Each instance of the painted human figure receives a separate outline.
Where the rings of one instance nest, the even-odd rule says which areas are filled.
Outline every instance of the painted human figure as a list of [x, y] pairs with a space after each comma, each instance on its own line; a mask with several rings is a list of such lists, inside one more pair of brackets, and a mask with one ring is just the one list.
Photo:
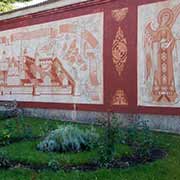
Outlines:
[[[159, 14], [158, 15], [158, 27], [156, 31], [153, 31], [151, 27], [151, 23], [149, 23], [146, 27], [145, 41], [146, 57], [146, 79], [147, 81], [149, 77], [152, 72], [153, 72], [153, 81], [151, 93], [152, 99], [155, 102], [175, 102], [177, 95], [174, 76], [174, 66], [173, 51], [175, 47], [175, 43], [176, 41], [171, 30], [174, 23], [176, 19], [179, 14], [180, 8], [178, 7], [173, 13], [173, 10], [168, 8], [161, 10]], [[153, 57], [153, 62], [152, 60]]]
[[7, 77], [8, 73], [9, 59], [7, 56], [5, 49], [2, 54], [2, 57], [0, 63], [0, 72], [2, 72], [3, 73], [4, 85], [7, 85]]

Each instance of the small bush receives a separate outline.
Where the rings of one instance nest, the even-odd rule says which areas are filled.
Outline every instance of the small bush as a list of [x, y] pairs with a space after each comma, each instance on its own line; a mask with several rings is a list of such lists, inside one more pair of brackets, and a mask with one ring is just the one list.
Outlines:
[[102, 166], [108, 166], [108, 165], [114, 158], [116, 151], [115, 147], [116, 143], [118, 143], [120, 135], [119, 134], [119, 127], [120, 125], [117, 118], [115, 117], [113, 113], [109, 112], [108, 112], [106, 117], [103, 118], [103, 121], [99, 121], [99, 122], [102, 126], [104, 131], [98, 144], [98, 148], [99, 162], [100, 162]]
[[60, 165], [58, 161], [53, 159], [54, 160], [52, 160], [48, 162], [48, 166], [51, 170], [56, 171], [58, 171], [60, 169]]
[[150, 158], [150, 154], [152, 149], [157, 147], [160, 145], [158, 145], [156, 137], [154, 136], [153, 135], [149, 128], [147, 124], [147, 121], [139, 121], [134, 123], [127, 129], [127, 131], [125, 137], [125, 139], [126, 143], [132, 146], [134, 151], [135, 155], [141, 159], [145, 159], [143, 160], [146, 161]]
[[9, 123], [10, 121], [11, 120], [6, 120], [5, 126], [0, 130], [0, 145], [4, 145], [9, 144], [10, 140], [12, 136], [12, 133], [14, 130], [13, 126]]
[[102, 166], [108, 166], [109, 163], [114, 160], [116, 152], [116, 150], [115, 145], [119, 143], [120, 144], [126, 144], [132, 147], [135, 156], [142, 161], [147, 162], [150, 158], [152, 149], [158, 147], [157, 141], [155, 137], [154, 137], [147, 124], [147, 121], [137, 121], [138, 117], [135, 116], [134, 120], [133, 120], [131, 125], [127, 128], [122, 128], [120, 123], [116, 117], [112, 112], [108, 112], [106, 117], [104, 118], [103, 119], [102, 124], [100, 121], [100, 123], [103, 127], [104, 131], [98, 144], [99, 149], [98, 147], [99, 162], [100, 162]]
[[49, 135], [41, 142], [38, 144], [37, 149], [41, 151], [50, 152], [56, 151], [57, 152], [61, 152], [76, 151], [76, 152], [89, 149], [93, 147], [93, 145], [97, 142], [98, 138], [98, 134], [96, 133], [94, 129], [90, 130], [83, 130], [73, 125], [67, 125], [65, 126], [63, 125], [58, 128], [58, 129], [51, 131]]

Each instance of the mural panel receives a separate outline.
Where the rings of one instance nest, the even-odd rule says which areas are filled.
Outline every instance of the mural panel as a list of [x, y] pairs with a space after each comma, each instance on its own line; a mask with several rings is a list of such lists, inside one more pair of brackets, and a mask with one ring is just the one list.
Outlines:
[[138, 105], [145, 106], [176, 107], [180, 107], [180, 50], [179, 52], [180, 46], [180, 4], [179, 0], [174, 0], [172, 1], [168, 1], [139, 6], [138, 11]]
[[10, 100], [38, 102], [72, 103], [85, 104], [103, 104], [103, 16], [104, 16], [102, 12], [78, 17], [62, 20], [47, 23], [24, 27], [0, 32], [0, 100]]

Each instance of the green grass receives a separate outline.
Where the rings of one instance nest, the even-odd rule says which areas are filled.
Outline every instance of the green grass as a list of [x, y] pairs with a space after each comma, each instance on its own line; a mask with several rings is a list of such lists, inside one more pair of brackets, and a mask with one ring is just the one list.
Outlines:
[[[40, 180], [180, 180], [180, 136], [176, 135], [167, 134], [161, 133], [154, 133], [158, 137], [158, 141], [168, 150], [168, 155], [166, 158], [147, 164], [129, 168], [125, 169], [112, 169], [114, 170], [101, 169], [94, 172], [83, 172], [75, 171], [68, 173], [61, 171], [55, 172], [51, 171], [47, 171], [35, 172], [30, 170], [22, 169], [0, 170], [0, 180], [33, 180], [31, 179]], [[90, 152], [72, 153], [61, 154], [55, 153], [43, 153], [36, 151], [35, 147], [38, 141], [29, 141], [25, 142], [16, 143], [0, 148], [0, 151], [4, 151], [10, 158], [16, 160], [20, 160], [28, 162], [39, 163], [46, 163], [52, 158], [58, 159], [61, 163], [72, 164], [87, 162], [96, 157], [97, 155], [95, 150]], [[41, 119], [36, 119], [28, 118], [26, 119], [33, 127], [33, 131], [34, 135], [40, 135], [40, 129], [44, 124]], [[119, 146], [118, 148], [121, 155], [126, 152], [130, 152], [128, 148], [124, 146]], [[56, 124], [62, 124], [62, 122], [52, 121], [54, 122], [48, 122], [53, 124], [54, 128], [56, 128]], [[3, 128], [4, 121], [0, 121], [0, 128]], [[86, 125], [79, 125], [83, 127], [89, 127]]]
[[[52, 129], [56, 129], [59, 125], [66, 124], [73, 124], [70, 122], [65, 122], [54, 120], [44, 120], [40, 118], [34, 118], [28, 117], [24, 119], [24, 121], [25, 123], [30, 125], [31, 128], [32, 126], [32, 136], [37, 137], [37, 136], [41, 136], [42, 134], [41, 128], [42, 129], [46, 129], [47, 126], [51, 127]], [[19, 125], [18, 125], [15, 118], [11, 118], [11, 119], [4, 120], [0, 120], [0, 129], [3, 129], [7, 123], [7, 120], [11, 125], [11, 126], [17, 129]], [[87, 128], [90, 126], [83, 124], [78, 124], [79, 127], [86, 128], [87, 126]], [[12, 137], [16, 137], [15, 138], [19, 135], [17, 133], [18, 129], [16, 132], [15, 130], [13, 134], [12, 132]], [[101, 131], [100, 129], [99, 131]]]
[[[91, 151], [87, 151], [76, 153], [71, 152], [69, 153], [55, 153], [43, 152], [36, 150], [36, 147], [39, 142], [40, 141], [29, 141], [25, 142], [15, 143], [8, 146], [6, 146], [0, 149], [0, 151], [3, 151], [10, 160], [16, 160], [27, 163], [36, 164], [48, 164], [48, 163], [51, 159], [55, 159], [60, 162], [61, 165], [71, 165], [87, 163], [96, 159], [97, 157], [97, 151], [95, 150]], [[120, 145], [116, 148], [119, 150], [117, 156], [121, 156], [125, 153], [131, 153], [131, 151], [129, 147], [124, 145]]]
[[[40, 140], [28, 141], [24, 141], [11, 144], [0, 148], [0, 152], [2, 152], [11, 160], [13, 160], [37, 165], [40, 164], [48, 164], [48, 163], [51, 159], [55, 159], [60, 162], [61, 165], [80, 164], [87, 163], [94, 160], [98, 158], [97, 155], [97, 150], [87, 151], [76, 153], [71, 152], [67, 153], [51, 153], [38, 151], [36, 148], [38, 143], [40, 143], [41, 139]], [[40, 128], [44, 128], [47, 124], [52, 126], [51, 127], [54, 129], [63, 124], [73, 124], [69, 122], [53, 121], [49, 121], [40, 119], [26, 118], [25, 121], [26, 123], [31, 125], [33, 132], [33, 136], [40, 136], [41, 132]], [[124, 145], [117, 145], [116, 150], [117, 148], [118, 152], [116, 156], [120, 157], [124, 154], [128, 154], [132, 153], [132, 151], [128, 146]], [[89, 125], [79, 124], [78, 125], [79, 127], [84, 128], [89, 128]], [[5, 124], [5, 121], [1, 121], [0, 125], [2, 128]], [[14, 119], [11, 119], [11, 123], [16, 123]], [[97, 128], [98, 132], [101, 133], [101, 129]], [[16, 136], [16, 134], [13, 135]]]

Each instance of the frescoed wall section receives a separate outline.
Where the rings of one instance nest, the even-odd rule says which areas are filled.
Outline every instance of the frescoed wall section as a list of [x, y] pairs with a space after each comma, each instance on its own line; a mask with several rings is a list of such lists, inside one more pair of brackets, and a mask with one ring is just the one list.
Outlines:
[[138, 10], [138, 18], [139, 22], [138, 27], [138, 105], [148, 106], [175, 107], [180, 107], [180, 97], [179, 99], [180, 91], [180, 79], [179, 74], [180, 66], [179, 62], [180, 58], [179, 49], [180, 42], [179, 44], [180, 35], [179, 31], [180, 19], [180, 2], [176, 0], [172, 1], [161, 2], [153, 4], [140, 6]]
[[36, 107], [66, 109], [105, 111], [112, 108], [121, 109], [117, 107], [128, 107], [128, 95], [125, 81], [124, 81], [127, 65], [127, 20], [128, 10], [126, 2], [106, 0], [101, 1], [97, 0], [76, 4], [72, 6], [67, 6], [33, 14], [0, 21], [0, 55], [1, 59], [0, 76], [0, 100], [3, 101], [16, 99], [22, 107]]
[[[38, 12], [24, 16], [20, 16], [5, 20], [0, 20], [0, 49], [2, 63], [0, 77], [0, 87], [1, 91], [0, 100], [12, 100], [15, 96], [21, 107], [48, 108], [59, 109], [93, 111], [108, 111], [132, 113], [165, 114], [180, 114], [180, 83], [179, 72], [180, 68], [179, 47], [179, 26], [180, 21], [178, 0], [135, 0], [131, 1], [117, 0], [91, 0], [46, 11]], [[2, 49], [6, 48], [10, 52], [19, 47], [23, 47], [18, 51], [14, 50], [15, 55], [11, 60], [7, 60], [11, 56]], [[17, 62], [20, 56], [24, 65], [19, 62]], [[12, 86], [19, 86], [25, 88], [13, 88], [12, 92]], [[11, 69], [7, 74], [6, 68]], [[9, 61], [10, 64], [2, 62]], [[14, 44], [9, 48], [12, 43]]]
[[0, 44], [0, 79], [1, 93], [0, 100], [11, 100], [15, 99], [18, 101], [66, 103], [74, 103], [99, 104], [103, 104], [103, 38], [104, 12], [97, 13], [51, 22], [4, 31], [0, 32], [0, 37], [2, 40]]

